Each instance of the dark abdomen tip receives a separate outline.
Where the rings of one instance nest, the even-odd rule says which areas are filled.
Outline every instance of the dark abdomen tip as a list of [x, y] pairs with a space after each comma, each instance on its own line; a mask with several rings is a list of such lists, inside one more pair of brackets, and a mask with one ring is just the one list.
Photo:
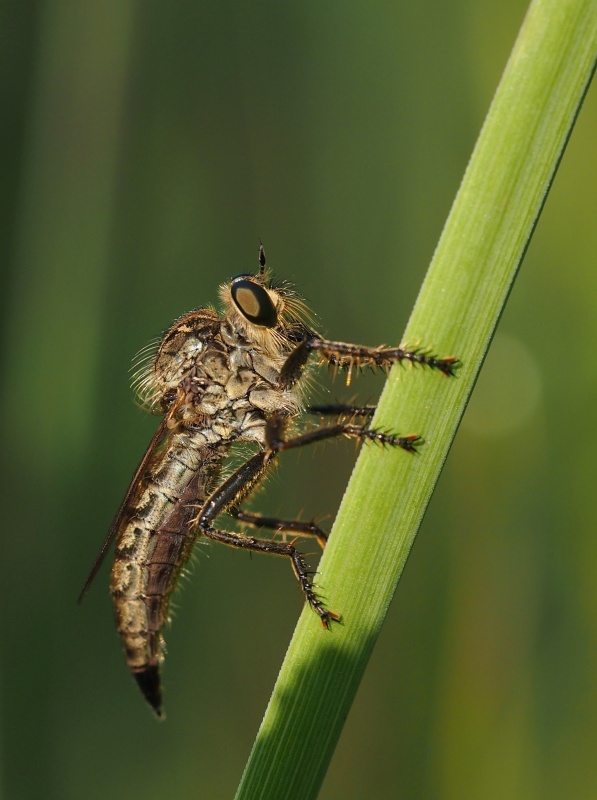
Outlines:
[[135, 671], [133, 674], [138, 685], [143, 695], [154, 711], [158, 718], [163, 719], [164, 715], [162, 707], [162, 694], [159, 667], [155, 665], [147, 667], [140, 671]]

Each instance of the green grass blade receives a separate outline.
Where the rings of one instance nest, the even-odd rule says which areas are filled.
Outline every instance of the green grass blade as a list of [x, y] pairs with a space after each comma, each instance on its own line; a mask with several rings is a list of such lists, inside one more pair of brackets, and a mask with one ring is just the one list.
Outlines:
[[319, 579], [331, 608], [342, 613], [343, 624], [324, 632], [315, 616], [308, 608], [301, 616], [238, 791], [237, 799], [314, 798], [317, 794], [426, 507], [457, 428], [591, 78], [597, 54], [597, 0], [538, 0], [532, 3], [483, 128], [407, 328], [405, 341], [431, 343], [441, 355], [455, 354], [464, 364], [455, 380], [418, 368], [394, 368], [383, 394], [375, 424], [383, 429], [423, 433], [426, 443], [418, 457], [369, 445], [363, 448], [338, 515], [331, 540], [320, 565]]

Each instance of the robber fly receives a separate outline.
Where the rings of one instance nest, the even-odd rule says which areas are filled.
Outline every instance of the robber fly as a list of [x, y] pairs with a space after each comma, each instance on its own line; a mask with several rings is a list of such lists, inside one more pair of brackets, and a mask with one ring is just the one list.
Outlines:
[[[294, 543], [298, 536], [313, 536], [323, 548], [328, 537], [315, 523], [271, 518], [248, 512], [241, 507], [282, 451], [342, 435], [399, 447], [413, 454], [420, 437], [388, 434], [366, 426], [375, 408], [341, 405], [305, 407], [305, 368], [311, 355], [350, 374], [355, 367], [385, 368], [402, 361], [426, 366], [451, 377], [458, 363], [454, 357], [439, 358], [421, 349], [367, 347], [325, 340], [312, 329], [306, 306], [288, 283], [272, 281], [267, 273], [264, 251], [260, 246], [258, 271], [254, 274], [241, 274], [220, 287], [222, 314], [209, 307], [195, 309], [176, 320], [155, 348], [143, 351], [133, 384], [143, 404], [162, 418], [124, 498], [80, 596], [84, 596], [114, 540], [115, 554], [111, 575], [111, 590], [117, 627], [129, 667], [145, 697], [159, 718], [163, 714], [160, 666], [163, 656], [162, 629], [168, 620], [169, 601], [198, 536], [239, 548], [286, 557], [291, 564], [305, 599], [327, 629], [340, 616], [326, 607], [316, 592], [306, 562]], [[254, 528], [293, 533], [292, 542], [260, 538], [215, 527], [218, 517], [224, 514]], [[256, 451], [226, 479], [221, 479], [221, 467], [233, 444], [251, 443]], [[294, 426], [298, 416], [303, 411], [336, 417], [336, 423], [298, 432]]]

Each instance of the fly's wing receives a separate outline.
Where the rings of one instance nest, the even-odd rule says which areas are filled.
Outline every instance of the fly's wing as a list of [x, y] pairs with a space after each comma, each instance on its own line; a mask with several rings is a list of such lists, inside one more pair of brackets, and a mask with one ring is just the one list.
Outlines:
[[169, 414], [161, 423], [154, 435], [144, 455], [135, 472], [126, 494], [113, 521], [108, 534], [97, 556], [90, 572], [79, 596], [77, 603], [81, 603], [101, 566], [110, 547], [118, 532], [121, 522], [141, 479], [154, 453], [164, 437], [170, 417]]

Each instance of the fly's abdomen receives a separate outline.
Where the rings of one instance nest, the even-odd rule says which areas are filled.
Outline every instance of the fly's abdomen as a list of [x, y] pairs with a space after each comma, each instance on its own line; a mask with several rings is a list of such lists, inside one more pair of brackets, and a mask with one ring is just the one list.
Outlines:
[[181, 571], [190, 557], [196, 536], [190, 531], [192, 519], [197, 515], [197, 507], [205, 498], [205, 474], [214, 456], [207, 447], [194, 447], [186, 434], [183, 442], [176, 442], [182, 434], [175, 434], [150, 465], [139, 483], [139, 489], [118, 533], [111, 582], [117, 629], [121, 637], [128, 665], [144, 694], [159, 715], [161, 704], [161, 692], [159, 678], [159, 664], [162, 658], [161, 629], [167, 621], [170, 598], [178, 582]]

